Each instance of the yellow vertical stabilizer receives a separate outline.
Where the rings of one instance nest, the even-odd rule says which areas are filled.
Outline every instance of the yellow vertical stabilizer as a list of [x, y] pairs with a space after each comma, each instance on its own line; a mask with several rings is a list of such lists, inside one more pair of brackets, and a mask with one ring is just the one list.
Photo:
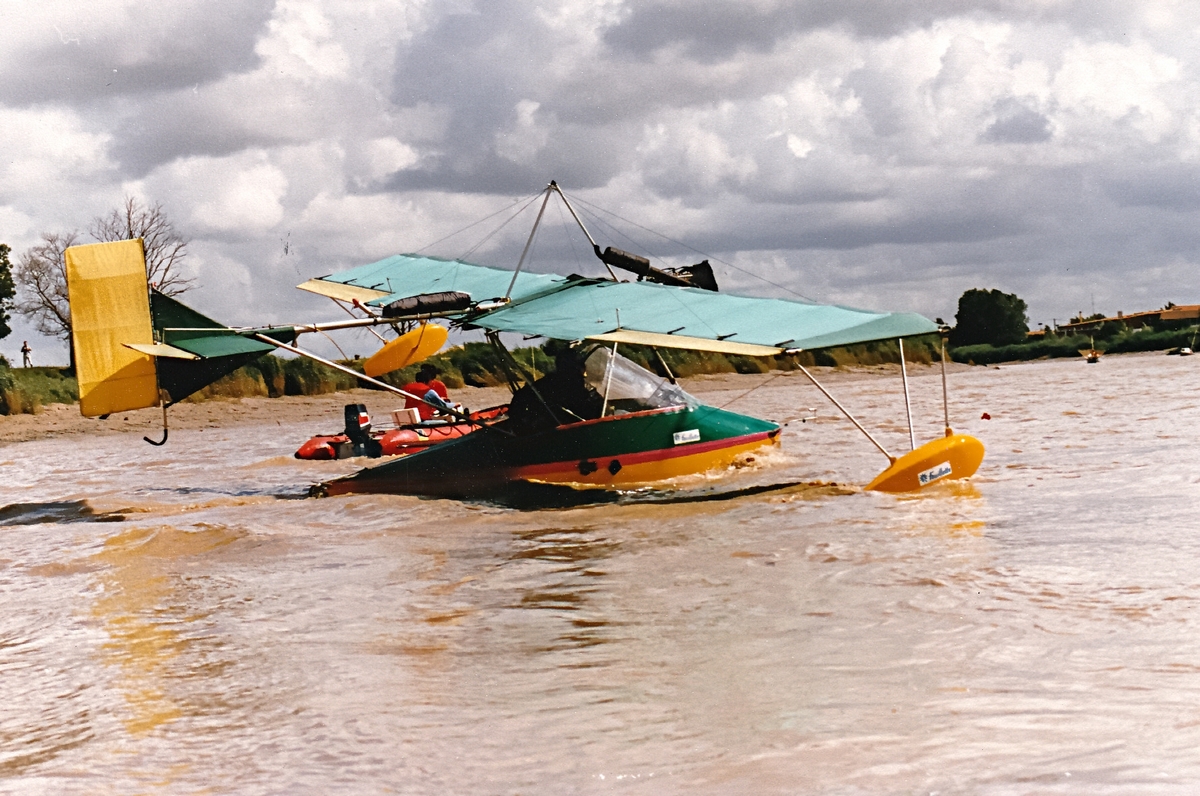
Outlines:
[[153, 356], [128, 348], [125, 344], [152, 345], [154, 341], [142, 240], [138, 239], [71, 247], [65, 251], [68, 291], [71, 313], [72, 339], [82, 415], [92, 417], [158, 405], [159, 401], [155, 362]]

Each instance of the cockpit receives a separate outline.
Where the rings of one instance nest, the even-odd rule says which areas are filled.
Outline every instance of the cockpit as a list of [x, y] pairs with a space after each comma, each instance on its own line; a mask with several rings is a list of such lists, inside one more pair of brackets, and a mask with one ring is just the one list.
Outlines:
[[677, 385], [666, 378], [654, 374], [627, 358], [606, 347], [596, 347], [584, 360], [584, 378], [588, 385], [603, 399], [604, 415], [618, 414], [683, 405], [692, 408], [699, 406], [700, 402]]

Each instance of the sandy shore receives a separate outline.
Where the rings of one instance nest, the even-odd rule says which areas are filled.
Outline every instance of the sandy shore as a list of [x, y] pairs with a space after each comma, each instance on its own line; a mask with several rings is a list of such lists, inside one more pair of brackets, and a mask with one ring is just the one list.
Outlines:
[[[348, 403], [364, 403], [372, 415], [383, 418], [392, 409], [402, 406], [402, 399], [378, 391], [358, 389], [319, 396], [288, 396], [276, 399], [264, 398], [216, 399], [198, 403], [180, 403], [167, 410], [171, 429], [196, 429], [272, 423], [288, 426], [298, 445], [308, 435], [337, 432], [343, 425], [343, 406]], [[86, 434], [108, 435], [135, 432], [157, 439], [161, 438], [162, 409], [143, 409], [111, 416], [105, 420], [82, 417], [77, 404], [50, 404], [37, 415], [0, 416], [0, 446], [44, 438]], [[680, 380], [685, 389], [697, 395], [721, 391], [786, 388], [806, 380], [801, 372], [775, 372], [763, 374], [720, 374], [699, 376]], [[898, 365], [880, 365], [840, 369], [815, 367], [814, 374], [824, 383], [873, 378], [898, 378]], [[509, 395], [507, 388], [468, 388], [452, 390], [452, 398], [473, 410], [507, 402]], [[936, 366], [912, 365], [909, 370], [912, 377], [918, 378], [940, 374]], [[962, 370], [971, 366], [951, 364], [951, 370]]]

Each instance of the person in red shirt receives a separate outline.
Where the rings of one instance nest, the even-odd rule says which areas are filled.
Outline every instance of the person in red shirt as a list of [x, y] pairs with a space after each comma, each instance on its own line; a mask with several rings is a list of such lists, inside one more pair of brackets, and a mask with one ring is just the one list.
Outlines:
[[445, 384], [437, 378], [439, 371], [436, 366], [426, 363], [420, 367], [415, 381], [405, 385], [403, 391], [417, 397], [406, 397], [405, 408], [416, 408], [422, 420], [427, 420], [433, 417], [436, 411], [433, 406], [416, 399], [425, 397], [427, 393], [431, 391], [448, 404], [448, 393]]

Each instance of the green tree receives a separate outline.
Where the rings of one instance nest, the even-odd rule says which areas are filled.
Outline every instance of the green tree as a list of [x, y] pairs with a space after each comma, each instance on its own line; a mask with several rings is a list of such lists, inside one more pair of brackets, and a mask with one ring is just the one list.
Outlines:
[[1026, 302], [1015, 295], [1004, 293], [999, 290], [972, 289], [963, 293], [959, 300], [955, 327], [951, 333], [951, 344], [958, 346], [985, 344], [1004, 345], [1023, 342], [1029, 329]]
[[8, 323], [11, 317], [9, 310], [13, 308], [13, 302], [15, 295], [15, 286], [9, 258], [10, 248], [7, 244], [0, 244], [0, 339], [8, 336], [12, 330]]

